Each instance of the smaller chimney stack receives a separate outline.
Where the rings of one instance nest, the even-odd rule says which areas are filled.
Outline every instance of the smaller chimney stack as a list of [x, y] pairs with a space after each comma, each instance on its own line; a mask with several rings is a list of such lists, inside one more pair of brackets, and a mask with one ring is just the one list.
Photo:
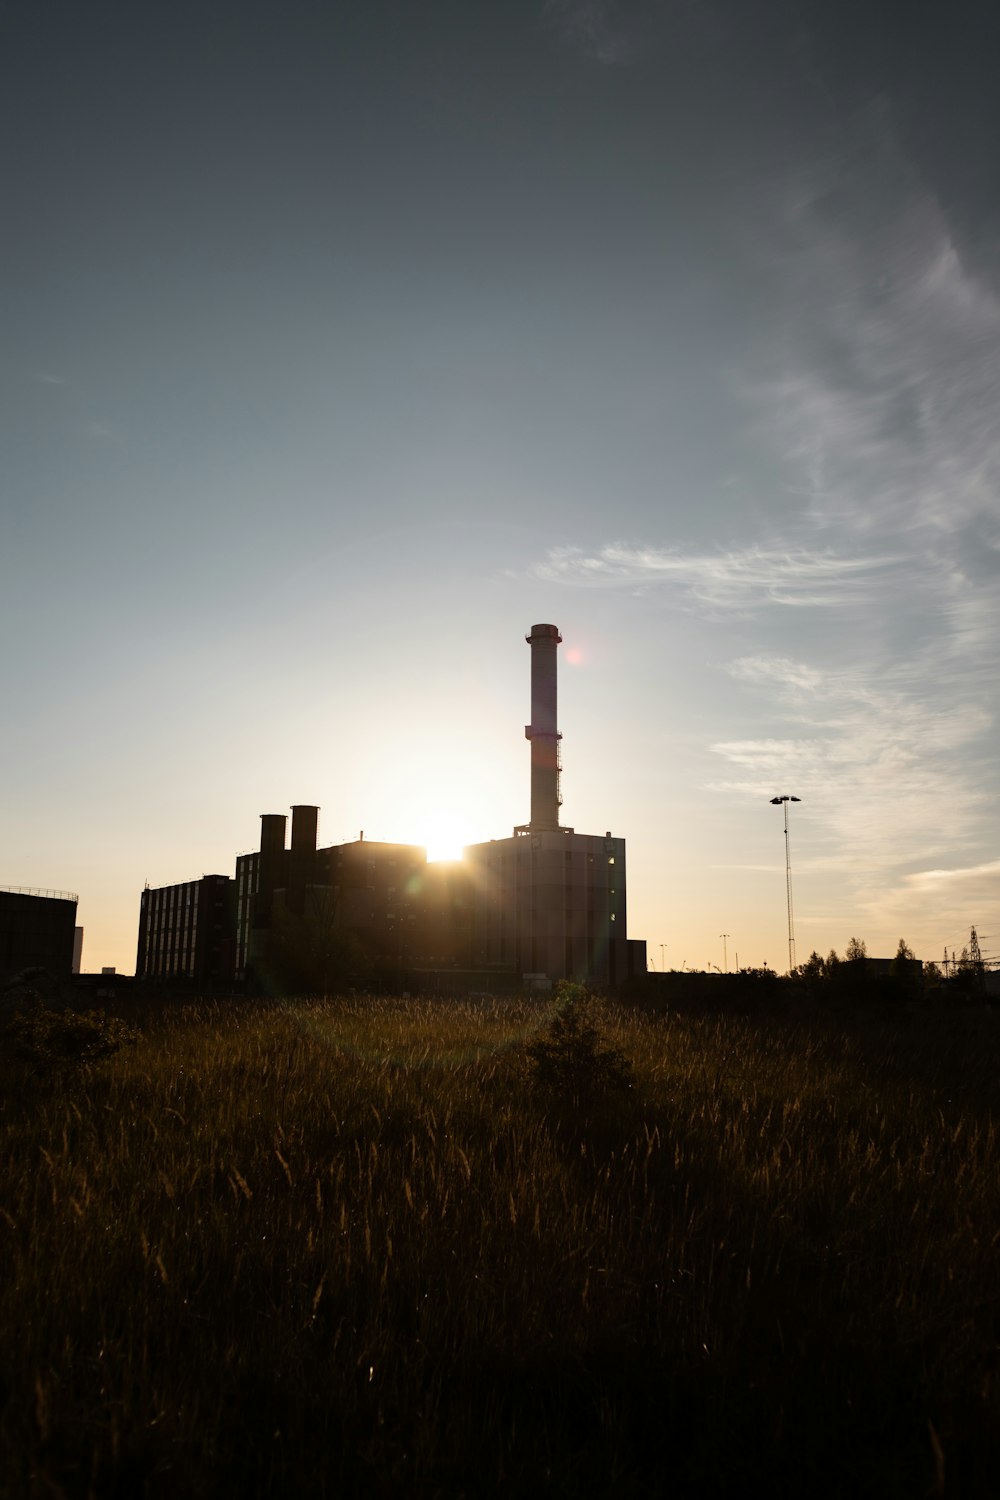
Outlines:
[[285, 886], [285, 844], [287, 817], [282, 814], [262, 814], [261, 819], [261, 833], [258, 880], [258, 890], [255, 903], [255, 925], [266, 925], [269, 920], [275, 890]]
[[300, 852], [315, 852], [317, 841], [318, 817], [319, 807], [310, 805], [293, 805], [291, 809], [292, 816], [291, 835], [291, 849], [293, 853]]
[[306, 887], [315, 883], [316, 848], [319, 807], [299, 804], [292, 806], [291, 841], [288, 862], [287, 903], [291, 911], [301, 913], [304, 909]]

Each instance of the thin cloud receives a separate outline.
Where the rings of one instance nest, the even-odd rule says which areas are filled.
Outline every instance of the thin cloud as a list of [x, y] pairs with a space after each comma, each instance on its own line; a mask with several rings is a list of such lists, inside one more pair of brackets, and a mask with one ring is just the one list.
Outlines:
[[737, 659], [730, 663], [727, 670], [734, 678], [752, 683], [764, 683], [813, 692], [819, 688], [823, 681], [823, 674], [817, 669], [806, 664], [783, 657], [759, 655]]
[[545, 0], [542, 11], [543, 22], [552, 27], [564, 43], [585, 56], [606, 65], [620, 65], [630, 58], [632, 50], [631, 42], [616, 5], [610, 0]]
[[841, 556], [830, 550], [747, 548], [725, 552], [685, 555], [675, 550], [607, 544], [594, 554], [571, 546], [550, 549], [546, 560], [534, 566], [532, 575], [544, 581], [585, 587], [630, 588], [674, 584], [704, 604], [723, 610], [745, 610], [764, 605], [829, 608], [856, 601], [871, 576], [892, 567], [897, 559], [890, 555], [864, 558]]
[[1000, 521], [1000, 432], [994, 419], [1000, 392], [1000, 298], [965, 265], [942, 208], [905, 161], [882, 115], [874, 109], [860, 116], [855, 134], [838, 156], [801, 169], [782, 206], [783, 244], [769, 253], [787, 292], [772, 378], [747, 381], [745, 397], [760, 412], [760, 426], [788, 468], [790, 492], [807, 497], [807, 518], [823, 529], [834, 525], [865, 533], [919, 536], [938, 545], [976, 517]]
[[123, 440], [123, 435], [119, 429], [107, 422], [93, 420], [86, 423], [85, 430], [87, 438], [97, 445], [119, 445]]
[[945, 213], [900, 153], [882, 111], [865, 114], [842, 151], [802, 169], [780, 204], [781, 241], [767, 250], [783, 293], [769, 376], [758, 369], [742, 388], [756, 428], [778, 460], [799, 513], [789, 519], [790, 533], [810, 553], [824, 541], [844, 557], [863, 547], [892, 552], [895, 568], [870, 576], [879, 588], [860, 601], [853, 625], [814, 646], [820, 660], [798, 661], [788, 651], [757, 651], [735, 658], [726, 670], [743, 685], [738, 732], [709, 747], [735, 774], [717, 789], [755, 798], [787, 791], [804, 798], [794, 817], [799, 868], [842, 871], [845, 899], [884, 929], [974, 920], [998, 894], [998, 868], [988, 857], [998, 787], [992, 736], [997, 698], [996, 638], [1000, 632], [1000, 431], [994, 417], [1000, 397], [1000, 298], [963, 260]]
[[937, 889], [947, 884], [978, 882], [987, 877], [1000, 877], [1000, 860], [996, 860], [963, 868], [935, 869], [915, 872], [905, 876], [905, 883], [913, 889]]
[[903, 933], [918, 928], [935, 930], [942, 945], [920, 955], [926, 959], [940, 960], [943, 947], [959, 950], [968, 942], [971, 926], [976, 925], [985, 951], [997, 949], [997, 936], [991, 916], [1000, 901], [1000, 862], [992, 861], [964, 868], [921, 870], [905, 873], [899, 881], [892, 884], [877, 883], [859, 892], [859, 905], [873, 924]]
[[714, 783], [712, 790], [760, 798], [786, 791], [801, 797], [805, 806], [795, 817], [809, 819], [814, 864], [853, 871], [892, 870], [978, 840], [986, 810], [992, 805], [990, 735], [992, 716], [982, 704], [943, 696], [936, 700], [932, 683], [918, 689], [898, 685], [891, 668], [852, 666], [828, 675], [791, 658], [761, 656], [736, 659], [728, 668], [734, 678], [763, 691], [757, 714], [795, 724], [797, 734], [735, 738], [710, 744], [709, 751], [739, 770], [738, 778]]
[[762, 794], [776, 777], [792, 772], [796, 766], [810, 773], [827, 757], [827, 743], [817, 739], [795, 739], [765, 738], [719, 742], [708, 746], [711, 752], [722, 756], [735, 764], [752, 768], [760, 778], [754, 785], [754, 791]]
[[668, 51], [675, 59], [681, 54], [693, 64], [706, 66], [706, 52], [732, 40], [732, 18], [704, 0], [542, 0], [541, 23], [552, 31], [563, 45], [583, 57], [607, 67], [633, 63], [637, 57]]

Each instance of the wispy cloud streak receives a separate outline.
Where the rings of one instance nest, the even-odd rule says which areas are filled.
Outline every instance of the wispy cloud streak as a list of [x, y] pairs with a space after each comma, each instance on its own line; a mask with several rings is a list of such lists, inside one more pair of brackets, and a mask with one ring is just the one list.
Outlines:
[[847, 878], [862, 885], [879, 871], [887, 893], [915, 863], [927, 865], [964, 847], [973, 852], [992, 803], [989, 736], [992, 715], [979, 703], [935, 703], [931, 694], [911, 691], [863, 671], [823, 674], [790, 658], [760, 656], [737, 659], [728, 668], [735, 679], [761, 688], [771, 698], [771, 721], [782, 721], [793, 731], [785, 736], [751, 737], [715, 742], [709, 748], [737, 773], [712, 784], [716, 790], [761, 798], [783, 789], [801, 796], [810, 828], [811, 868], [842, 869]]
[[571, 546], [550, 549], [546, 559], [534, 566], [533, 575], [546, 581], [589, 587], [628, 588], [672, 584], [717, 609], [747, 610], [760, 605], [831, 607], [854, 601], [871, 576], [892, 567], [896, 560], [892, 555], [865, 558], [840, 556], [830, 550], [748, 548], [719, 553], [685, 554], [675, 550], [608, 544], [592, 554]]
[[803, 171], [783, 204], [784, 249], [773, 254], [785, 306], [770, 379], [747, 381], [745, 398], [800, 505], [790, 524], [805, 547], [815, 550], [824, 539], [846, 557], [863, 548], [892, 552], [896, 566], [882, 571], [851, 631], [814, 644], [812, 660], [759, 650], [730, 662], [729, 674], [744, 686], [745, 731], [710, 746], [735, 774], [717, 785], [740, 795], [788, 790], [804, 797], [799, 823], [808, 830], [806, 868], [840, 870], [846, 898], [878, 924], [972, 920], [1000, 890], [1000, 868], [988, 856], [995, 844], [996, 760], [990, 737], [995, 720], [1000, 597], [1000, 303], [994, 291], [965, 264], [941, 207], [901, 156], [883, 116], [873, 109], [840, 155]]
[[1000, 396], [1000, 298], [965, 265], [940, 204], [908, 167], [877, 109], [859, 119], [856, 136], [838, 156], [803, 169], [782, 204], [783, 246], [770, 254], [787, 293], [773, 377], [747, 386], [746, 395], [787, 466], [793, 491], [808, 495], [808, 517], [822, 529], [833, 525], [872, 535], [887, 530], [933, 543], [978, 519], [1000, 523], [1000, 431], [994, 418]]
[[566, 44], [587, 57], [606, 65], [620, 64], [628, 60], [631, 54], [630, 40], [613, 0], [545, 0], [542, 11], [542, 19], [558, 33]]

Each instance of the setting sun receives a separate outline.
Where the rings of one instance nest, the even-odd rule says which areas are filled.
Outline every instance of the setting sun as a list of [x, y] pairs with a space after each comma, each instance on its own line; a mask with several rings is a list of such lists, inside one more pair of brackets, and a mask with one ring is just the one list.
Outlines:
[[429, 861], [460, 859], [465, 846], [506, 832], [491, 813], [489, 790], [481, 775], [439, 745], [428, 745], [409, 752], [404, 773], [396, 778], [383, 800], [385, 825], [394, 840], [423, 845]]
[[427, 808], [426, 827], [416, 840], [426, 847], [428, 861], [461, 859], [463, 846], [475, 841], [466, 823], [460, 815], [444, 807]]

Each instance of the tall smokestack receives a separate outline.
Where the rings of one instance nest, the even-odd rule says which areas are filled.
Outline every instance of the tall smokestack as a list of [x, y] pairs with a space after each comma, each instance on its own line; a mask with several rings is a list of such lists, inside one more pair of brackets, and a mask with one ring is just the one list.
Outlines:
[[530, 830], [535, 831], [554, 831], [559, 829], [560, 785], [559, 733], [557, 729], [557, 648], [563, 639], [553, 624], [535, 624], [526, 639], [531, 649], [531, 723], [525, 727], [525, 737], [531, 741], [531, 801]]

